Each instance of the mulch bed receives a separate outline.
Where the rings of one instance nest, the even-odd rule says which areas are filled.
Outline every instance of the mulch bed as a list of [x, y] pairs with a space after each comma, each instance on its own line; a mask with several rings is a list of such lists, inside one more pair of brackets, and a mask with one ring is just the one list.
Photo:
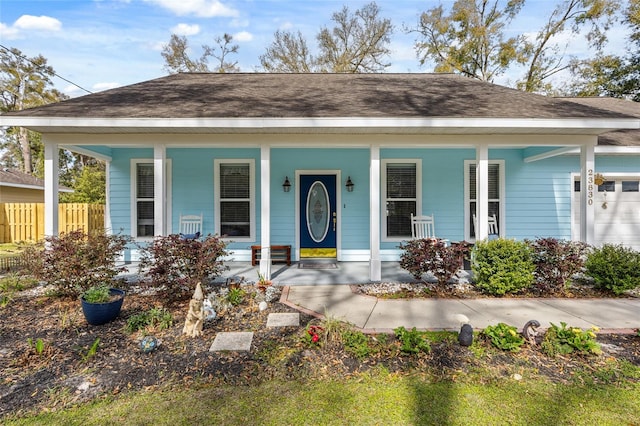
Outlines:
[[[128, 294], [118, 320], [101, 326], [90, 326], [85, 321], [78, 301], [40, 296], [20, 295], [0, 311], [0, 416], [61, 409], [68, 406], [132, 390], [152, 390], [165, 385], [201, 383], [222, 384], [250, 384], [272, 379], [289, 380], [303, 380], [323, 377], [341, 379], [381, 366], [389, 371], [401, 374], [425, 374], [437, 380], [463, 380], [467, 372], [483, 368], [492, 373], [482, 379], [488, 381], [520, 375], [535, 374], [556, 382], [570, 382], [595, 379], [584, 373], [617, 360], [625, 360], [640, 367], [640, 337], [633, 335], [598, 335], [598, 341], [604, 344], [604, 355], [588, 358], [546, 357], [537, 347], [526, 347], [519, 353], [503, 353], [486, 344], [482, 355], [460, 346], [454, 338], [433, 344], [431, 353], [411, 356], [402, 354], [394, 337], [390, 336], [380, 350], [361, 360], [348, 352], [339, 344], [329, 341], [324, 348], [316, 349], [302, 342], [305, 326], [311, 321], [317, 323], [318, 319], [301, 313], [301, 327], [265, 328], [268, 314], [274, 312], [297, 312], [291, 308], [276, 302], [261, 313], [253, 300], [243, 303], [220, 318], [206, 323], [203, 337], [188, 338], [181, 334], [189, 301], [169, 307], [174, 317], [173, 326], [167, 330], [150, 332], [160, 341], [159, 349], [149, 354], [141, 353], [139, 343], [143, 333], [128, 334], [125, 330], [128, 316], [164, 305], [155, 295]], [[216, 333], [222, 331], [254, 331], [254, 338], [250, 352], [208, 352]], [[36, 339], [42, 339], [45, 347], [40, 355], [35, 348]], [[96, 339], [100, 339], [96, 353], [91, 355], [89, 350]]]

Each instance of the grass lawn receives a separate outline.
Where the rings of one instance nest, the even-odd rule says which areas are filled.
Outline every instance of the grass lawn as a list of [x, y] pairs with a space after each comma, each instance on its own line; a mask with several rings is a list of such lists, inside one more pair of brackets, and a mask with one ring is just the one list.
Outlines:
[[495, 379], [489, 384], [442, 382], [434, 383], [419, 377], [396, 376], [383, 371], [372, 375], [362, 375], [343, 380], [273, 381], [254, 386], [194, 386], [185, 389], [180, 386], [138, 393], [125, 393], [109, 399], [59, 412], [43, 414], [33, 417], [7, 421], [5, 425], [104, 425], [117, 424], [190, 425], [194, 424], [225, 425], [313, 425], [320, 424], [359, 425], [542, 425], [640, 425], [640, 384], [597, 385], [555, 384], [539, 378], [528, 378], [518, 381], [508, 378]]

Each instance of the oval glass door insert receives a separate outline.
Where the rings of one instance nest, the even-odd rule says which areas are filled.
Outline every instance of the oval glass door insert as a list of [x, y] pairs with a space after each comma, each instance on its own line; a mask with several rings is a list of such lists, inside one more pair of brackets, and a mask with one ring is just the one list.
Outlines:
[[327, 234], [329, 227], [330, 220], [329, 203], [329, 196], [326, 188], [322, 182], [316, 181], [310, 187], [307, 197], [307, 204], [306, 209], [307, 213], [306, 217], [309, 234], [315, 242], [319, 242], [323, 241]]

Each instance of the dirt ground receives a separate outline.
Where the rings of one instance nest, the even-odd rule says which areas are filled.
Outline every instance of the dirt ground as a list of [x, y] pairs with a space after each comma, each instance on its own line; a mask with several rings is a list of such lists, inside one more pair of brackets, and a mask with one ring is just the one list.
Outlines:
[[[160, 343], [156, 350], [147, 354], [140, 350], [141, 331], [130, 335], [124, 330], [129, 316], [163, 305], [157, 296], [132, 293], [127, 294], [122, 311], [116, 321], [100, 326], [89, 326], [84, 319], [79, 301], [24, 294], [15, 297], [0, 313], [0, 416], [61, 409], [74, 404], [133, 390], [150, 390], [166, 385], [198, 383], [227, 384], [250, 384], [272, 379], [312, 379], [318, 377], [343, 378], [379, 366], [401, 374], [425, 373], [438, 380], [459, 380], [469, 371], [487, 367], [486, 381], [534, 374], [556, 382], [616, 380], [616, 372], [600, 378], [589, 373], [596, 368], [615, 364], [616, 360], [625, 360], [632, 365], [640, 366], [640, 337], [633, 335], [597, 335], [604, 353], [596, 357], [547, 357], [536, 347], [525, 347], [520, 353], [503, 353], [482, 342], [480, 351], [463, 347], [454, 339], [431, 343], [431, 353], [414, 356], [403, 355], [394, 336], [378, 337], [379, 350], [360, 360], [331, 339], [320, 349], [303, 342], [306, 324], [320, 320], [301, 313], [301, 327], [266, 328], [267, 315], [274, 312], [296, 312], [292, 308], [277, 302], [269, 304], [268, 310], [260, 312], [257, 303], [250, 298], [217, 319], [206, 322], [203, 337], [187, 338], [182, 333], [188, 301], [169, 308], [173, 315], [173, 325], [167, 330], [148, 330]], [[254, 338], [250, 352], [209, 352], [210, 347], [217, 333], [223, 331], [254, 331]], [[94, 355], [89, 350], [97, 338], [100, 342]], [[35, 348], [39, 338], [44, 344], [39, 351]], [[624, 376], [621, 380], [639, 380]]]

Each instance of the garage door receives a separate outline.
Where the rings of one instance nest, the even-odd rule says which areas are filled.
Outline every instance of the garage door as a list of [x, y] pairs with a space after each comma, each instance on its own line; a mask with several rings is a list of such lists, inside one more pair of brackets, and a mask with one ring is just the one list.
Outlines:
[[[594, 192], [595, 216], [595, 244], [600, 245], [604, 243], [620, 244], [640, 250], [640, 177], [607, 177], [603, 184], [597, 186], [597, 192]], [[578, 177], [574, 185], [572, 212], [573, 217], [572, 226], [572, 234], [574, 239], [578, 239], [579, 235], [580, 199], [580, 185]]]

